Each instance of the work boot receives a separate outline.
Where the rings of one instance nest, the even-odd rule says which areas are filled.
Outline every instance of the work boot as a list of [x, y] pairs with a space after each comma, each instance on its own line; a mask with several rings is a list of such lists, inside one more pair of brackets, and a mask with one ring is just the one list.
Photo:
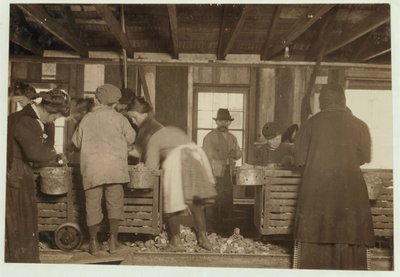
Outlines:
[[201, 247], [207, 250], [212, 250], [212, 245], [207, 236], [205, 232], [200, 232], [198, 236], [198, 242]]

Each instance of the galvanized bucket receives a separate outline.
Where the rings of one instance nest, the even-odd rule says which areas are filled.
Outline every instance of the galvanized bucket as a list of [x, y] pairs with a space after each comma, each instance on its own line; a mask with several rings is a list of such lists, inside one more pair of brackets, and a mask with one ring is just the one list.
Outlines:
[[72, 184], [72, 169], [69, 167], [45, 167], [40, 170], [40, 179], [41, 181], [40, 186], [41, 192], [51, 195], [60, 195], [68, 193], [69, 190]]
[[263, 171], [257, 168], [247, 168], [243, 169], [239, 168], [236, 171], [236, 185], [245, 186], [251, 186], [262, 185], [264, 184]]
[[141, 168], [139, 170], [137, 166], [130, 166], [129, 168], [130, 182], [127, 184], [127, 188], [134, 189], [151, 189], [158, 183], [159, 175], [153, 170]]

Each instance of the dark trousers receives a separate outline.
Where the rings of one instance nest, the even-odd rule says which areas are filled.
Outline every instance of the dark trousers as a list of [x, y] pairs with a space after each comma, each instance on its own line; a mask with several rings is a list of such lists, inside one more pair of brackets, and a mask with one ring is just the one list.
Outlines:
[[230, 171], [227, 166], [225, 173], [223, 177], [216, 177], [216, 186], [217, 194], [216, 205], [208, 206], [206, 209], [207, 227], [209, 227], [207, 231], [210, 233], [224, 231], [224, 230], [228, 231], [230, 228], [229, 224], [225, 223], [232, 218], [233, 206], [233, 186]]

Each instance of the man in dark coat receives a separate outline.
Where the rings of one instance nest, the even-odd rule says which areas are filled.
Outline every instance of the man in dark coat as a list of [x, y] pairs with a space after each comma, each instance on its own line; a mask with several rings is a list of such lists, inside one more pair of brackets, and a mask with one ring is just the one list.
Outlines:
[[371, 212], [367, 189], [360, 167], [364, 163], [370, 162], [371, 154], [371, 143], [369, 131], [367, 125], [346, 110], [344, 90], [338, 85], [329, 84], [323, 87], [319, 98], [321, 111], [306, 121], [301, 127], [295, 139], [295, 156], [296, 164], [303, 169], [302, 183], [299, 192], [295, 228], [296, 247], [295, 252], [297, 267], [302, 268], [327, 269], [367, 269], [367, 246], [374, 246], [374, 237]]

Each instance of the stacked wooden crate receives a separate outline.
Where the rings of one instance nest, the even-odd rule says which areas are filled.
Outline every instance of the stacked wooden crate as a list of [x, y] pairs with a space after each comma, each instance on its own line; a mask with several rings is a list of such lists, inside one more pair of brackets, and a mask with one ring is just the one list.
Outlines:
[[[46, 195], [40, 191], [40, 177], [37, 173], [37, 187], [38, 223], [39, 232], [44, 231], [55, 231], [60, 225], [68, 222], [72, 222], [76, 223], [80, 226], [82, 231], [86, 231], [85, 197], [79, 168], [74, 168], [72, 186], [67, 194], [58, 196], [54, 195]], [[162, 228], [162, 219], [161, 200], [160, 179], [153, 185], [153, 189], [149, 189], [145, 190], [141, 189], [131, 190], [126, 188], [124, 198], [124, 216], [125, 218], [121, 224], [120, 232], [139, 234], [150, 234], [155, 235], [160, 233]], [[103, 231], [107, 231], [104, 227]]]
[[382, 182], [382, 188], [379, 195], [376, 200], [371, 200], [371, 209], [373, 220], [373, 224], [375, 236], [380, 237], [393, 237], [393, 175], [392, 171], [384, 170], [365, 170], [364, 175], [372, 175], [379, 178]]
[[120, 227], [120, 232], [131, 233], [149, 234], [156, 235], [160, 233], [162, 228], [162, 212], [160, 183], [159, 181], [153, 184], [153, 189], [139, 189], [131, 190], [127, 189], [125, 190], [124, 205], [124, 219]]
[[[264, 169], [264, 186], [256, 186], [254, 213], [254, 223], [261, 235], [285, 235], [292, 234], [297, 202], [298, 186], [301, 182], [301, 177], [299, 173], [291, 170], [276, 170]], [[370, 200], [373, 219], [373, 224], [375, 236], [380, 237], [389, 238], [393, 238], [393, 175], [391, 170], [364, 170], [364, 175], [372, 174], [379, 178], [383, 181], [383, 186], [377, 199], [375, 200]]]
[[256, 186], [254, 213], [254, 219], [255, 225], [260, 233], [262, 235], [285, 234], [291, 234], [293, 230], [294, 219], [296, 210], [298, 185], [300, 184], [301, 180], [300, 174], [297, 172], [289, 170], [280, 170], [264, 169], [264, 186]]
[[67, 194], [61, 195], [49, 195], [45, 194], [40, 191], [40, 181], [39, 170], [36, 175], [37, 189], [38, 221], [38, 225], [39, 231], [54, 231], [62, 224], [69, 222], [73, 222], [77, 223], [81, 226], [85, 226], [84, 216], [85, 212], [84, 203], [85, 203], [84, 196], [79, 168], [73, 168], [72, 179], [72, 186]]

